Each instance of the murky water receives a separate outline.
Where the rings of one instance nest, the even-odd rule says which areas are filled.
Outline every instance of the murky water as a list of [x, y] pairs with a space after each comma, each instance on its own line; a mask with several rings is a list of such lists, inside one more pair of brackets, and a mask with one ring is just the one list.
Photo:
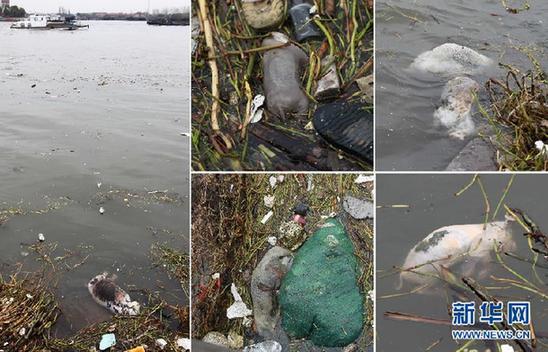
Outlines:
[[[379, 175], [377, 179], [377, 206], [400, 204], [409, 205], [409, 208], [378, 208], [376, 222], [377, 278], [377, 320], [378, 338], [377, 351], [422, 351], [442, 337], [441, 341], [433, 351], [449, 351], [459, 349], [451, 338], [449, 326], [390, 320], [383, 315], [386, 311], [399, 312], [440, 319], [450, 319], [447, 308], [447, 300], [451, 301], [452, 291], [446, 291], [448, 299], [442, 291], [429, 294], [414, 294], [391, 298], [382, 298], [384, 296], [409, 292], [414, 286], [408, 284], [398, 291], [399, 275], [384, 277], [395, 266], [401, 266], [412, 247], [437, 228], [448, 225], [482, 223], [485, 207], [482, 195], [476, 185], [458, 198], [453, 195], [471, 180], [472, 175]], [[539, 175], [517, 175], [506, 199], [506, 205], [524, 210], [546, 233], [548, 225], [543, 205], [548, 195], [548, 186], [546, 177]], [[511, 297], [521, 297], [532, 302], [532, 318], [537, 332], [548, 330], [548, 303], [537, 296], [524, 294], [523, 290], [504, 289], [489, 291], [506, 302]], [[510, 177], [509, 175], [483, 175], [482, 179], [491, 203], [493, 211]], [[546, 292], [548, 270], [539, 268], [538, 275], [544, 283], [539, 283], [534, 275], [530, 264], [505, 257], [505, 262]], [[516, 252], [525, 257], [532, 257], [519, 225], [512, 225], [518, 248]], [[500, 278], [515, 278], [498, 263], [491, 260], [490, 273]], [[503, 287], [508, 285], [488, 279], [481, 283], [491, 286]], [[504, 214], [500, 211], [496, 220], [504, 220]]]
[[[540, 48], [536, 55], [546, 69], [548, 65], [548, 37], [547, 24], [548, 1], [530, 1], [530, 10], [515, 14], [507, 13], [499, 0], [474, 1], [424, 0], [378, 0], [377, 4], [376, 27], [376, 130], [377, 169], [382, 170], [443, 170], [468, 141], [449, 138], [446, 128], [434, 126], [433, 113], [439, 104], [441, 93], [448, 78], [431, 74], [420, 74], [407, 68], [420, 53], [449, 42], [465, 45], [498, 62], [510, 63], [529, 70], [532, 65], [525, 56], [518, 53], [513, 47], [526, 46]], [[473, 77], [482, 86], [489, 77], [503, 78], [505, 74], [500, 68], [495, 68]], [[478, 127], [482, 125], [481, 117], [476, 113], [474, 118]], [[518, 7], [523, 1], [507, 1], [512, 6]], [[485, 92], [480, 92], [480, 100], [485, 101]]]
[[[75, 252], [72, 264], [87, 259], [81, 266], [60, 274], [57, 293], [64, 314], [58, 328], [60, 334], [68, 334], [90, 323], [110, 317], [107, 312], [93, 302], [85, 285], [91, 277], [103, 271], [117, 272], [119, 284], [131, 293], [131, 289], [146, 289], [160, 292], [167, 299], [181, 304], [185, 299], [176, 281], [168, 279], [164, 271], [153, 267], [149, 254], [152, 243], [160, 242], [187, 249], [188, 243], [188, 139], [180, 134], [189, 130], [189, 72], [188, 67], [189, 27], [155, 27], [133, 22], [90, 22], [90, 30], [73, 31], [44, 31], [10, 30], [8, 23], [0, 23], [0, 210], [16, 206], [27, 213], [13, 218], [0, 227], [0, 259], [7, 273], [16, 262], [24, 261], [30, 270], [37, 267], [36, 256], [20, 244], [37, 242], [37, 233], [44, 233], [47, 243], [59, 242], [53, 256], [64, 256], [66, 249]], [[166, 190], [170, 199], [160, 199]], [[102, 216], [99, 212], [100, 206], [106, 210]]]

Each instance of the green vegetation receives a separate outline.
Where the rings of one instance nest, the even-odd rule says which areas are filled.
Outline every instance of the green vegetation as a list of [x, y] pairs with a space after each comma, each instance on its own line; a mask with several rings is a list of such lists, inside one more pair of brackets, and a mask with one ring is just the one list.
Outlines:
[[4, 17], [21, 18], [26, 17], [26, 11], [24, 8], [20, 7], [14, 5], [14, 6], [5, 7], [1, 7], [0, 10], [0, 17]]
[[511, 171], [548, 171], [548, 146], [542, 147], [548, 140], [548, 76], [530, 50], [520, 48], [531, 60], [533, 69], [525, 71], [508, 64], [501, 64], [508, 70], [505, 79], [491, 79], [485, 84], [490, 100], [490, 107], [485, 107], [478, 103], [480, 112], [492, 127], [495, 133], [490, 139], [497, 153], [497, 160], [500, 169]]

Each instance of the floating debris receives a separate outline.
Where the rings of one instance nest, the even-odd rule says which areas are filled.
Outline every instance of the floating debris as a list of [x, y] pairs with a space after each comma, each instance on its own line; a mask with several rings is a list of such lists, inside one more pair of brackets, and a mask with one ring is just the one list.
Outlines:
[[227, 309], [226, 314], [227, 318], [229, 319], [244, 318], [248, 316], [252, 315], [252, 310], [248, 309], [247, 305], [243, 302], [234, 283], [232, 283], [231, 288], [231, 292], [234, 299], [234, 303]]
[[374, 176], [370, 175], [365, 175], [361, 174], [355, 179], [354, 183], [359, 184], [367, 183], [369, 182], [373, 182], [375, 178]]
[[53, 294], [45, 285], [42, 278], [32, 277], [28, 276], [21, 279], [15, 274], [8, 283], [0, 275], [0, 327], [0, 340], [3, 344], [0, 349], [15, 351], [30, 351], [43, 346], [43, 337], [51, 326], [56, 322], [59, 314], [59, 310]]
[[243, 351], [246, 352], [282, 352], [282, 346], [276, 341], [265, 341], [260, 343], [248, 346], [245, 347]]
[[190, 350], [191, 348], [191, 340], [188, 338], [178, 338], [176, 341], [177, 348], [178, 347], [182, 348], [185, 350]]
[[162, 244], [153, 244], [151, 248], [151, 255], [154, 265], [164, 267], [170, 278], [176, 278], [179, 282], [184, 292], [188, 297], [189, 285], [189, 268], [190, 262], [189, 255], [181, 251]]
[[43, 242], [45, 241], [45, 237], [43, 233], [39, 233], [38, 236], [38, 240], [39, 242]]
[[261, 222], [263, 225], [267, 223], [273, 215], [274, 214], [273, 211], [269, 211], [262, 219]]
[[114, 334], [110, 333], [111, 334], [106, 334], [102, 335], [99, 345], [99, 350], [102, 351], [103, 351], [115, 346], [116, 344], [116, 339]]
[[365, 199], [360, 199], [349, 195], [344, 197], [343, 202], [343, 209], [354, 218], [361, 220], [366, 219], [370, 219], [374, 217], [374, 206], [372, 201]]
[[276, 177], [274, 176], [270, 176], [269, 181], [271, 188], [273, 189], [275, 188], [278, 181]]
[[342, 224], [337, 219], [330, 219], [299, 249], [295, 255], [291, 269], [283, 279], [279, 295], [282, 318], [282, 326], [290, 337], [298, 339], [305, 338], [311, 340], [316, 346], [331, 347], [342, 347], [354, 342], [362, 332], [365, 314], [364, 309], [364, 298], [358, 286], [358, 263], [354, 250], [354, 246]]
[[273, 208], [275, 199], [275, 196], [271, 195], [265, 195], [264, 198], [264, 205], [268, 208]]
[[165, 348], [168, 344], [166, 340], [162, 338], [158, 338], [160, 339], [156, 339], [155, 344], [156, 346], [162, 350], [166, 349]]

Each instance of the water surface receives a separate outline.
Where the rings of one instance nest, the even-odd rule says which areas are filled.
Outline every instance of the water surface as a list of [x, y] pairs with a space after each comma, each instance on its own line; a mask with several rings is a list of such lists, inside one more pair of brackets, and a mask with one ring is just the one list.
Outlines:
[[[119, 284], [129, 291], [143, 289], [158, 291], [171, 302], [181, 304], [186, 301], [177, 282], [169, 279], [163, 270], [154, 268], [149, 255], [151, 245], [158, 242], [186, 250], [188, 243], [188, 139], [181, 134], [189, 131], [189, 72], [188, 67], [189, 27], [150, 27], [142, 22], [92, 22], [89, 30], [68, 31], [56, 30], [45, 31], [11, 30], [8, 23], [0, 23], [0, 210], [13, 207], [21, 208], [26, 214], [11, 219], [0, 227], [0, 259], [5, 274], [18, 262], [26, 262], [25, 270], [32, 270], [42, 265], [35, 261], [36, 257], [24, 244], [36, 242], [38, 232], [46, 236], [46, 244], [59, 242], [53, 256], [64, 256], [66, 248], [74, 253], [73, 263], [86, 259], [81, 266], [60, 274], [57, 295], [64, 313], [57, 331], [65, 335], [94, 322], [108, 318], [110, 314], [93, 302], [85, 285], [91, 277], [104, 271], [117, 273]], [[99, 212], [100, 206], [106, 210], [102, 216]], [[137, 291], [130, 295], [143, 298]]]

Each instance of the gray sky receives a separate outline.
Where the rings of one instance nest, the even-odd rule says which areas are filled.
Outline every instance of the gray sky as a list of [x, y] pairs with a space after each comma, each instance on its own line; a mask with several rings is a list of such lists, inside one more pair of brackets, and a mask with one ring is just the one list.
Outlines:
[[[127, 12], [146, 11], [148, 7], [148, 0], [60, 0], [11, 0], [11, 5], [23, 6], [29, 12], [56, 12], [60, 6], [74, 13], [79, 12]], [[175, 8], [190, 7], [190, 0], [150, 0], [150, 7], [151, 11], [154, 9]]]

